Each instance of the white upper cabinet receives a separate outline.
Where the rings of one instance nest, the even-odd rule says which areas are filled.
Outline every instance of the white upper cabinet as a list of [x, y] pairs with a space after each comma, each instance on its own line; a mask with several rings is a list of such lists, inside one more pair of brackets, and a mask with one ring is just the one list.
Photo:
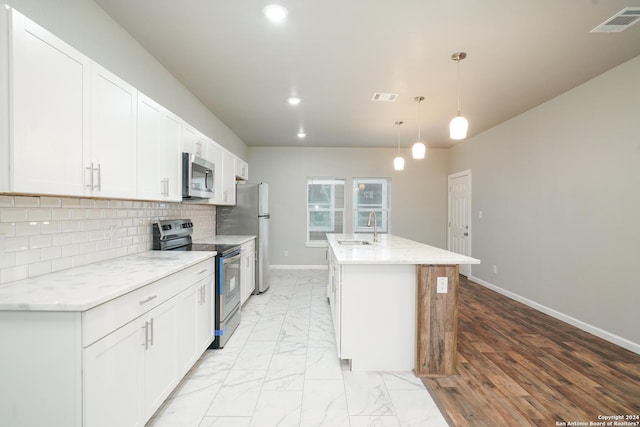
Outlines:
[[84, 191], [83, 169], [89, 119], [87, 108], [89, 104], [91, 63], [89, 59], [16, 11], [2, 7], [0, 11], [0, 51], [3, 66], [0, 72], [0, 97], [2, 104], [0, 128], [1, 166], [0, 191], [24, 193], [71, 195], [82, 195]]
[[209, 200], [209, 204], [222, 205], [235, 205], [235, 157], [218, 144], [212, 141], [209, 147], [209, 155], [208, 160], [215, 165], [214, 178], [214, 190], [215, 188], [214, 198]]
[[215, 164], [215, 198], [208, 203], [235, 205], [235, 179], [248, 179], [248, 166], [180, 118], [142, 94], [132, 86], [10, 7], [1, 6], [0, 11], [0, 125], [0, 192], [13, 193], [172, 201], [182, 201], [182, 152], [193, 153]]
[[227, 205], [236, 205], [236, 196], [235, 187], [236, 183], [235, 166], [235, 157], [229, 151], [223, 150], [222, 175], [222, 204]]
[[104, 197], [136, 198], [136, 182], [136, 126], [137, 92], [135, 88], [97, 64], [93, 63], [91, 81], [91, 124], [90, 155], [85, 165], [89, 174], [89, 195]]
[[137, 125], [138, 130], [137, 147], [137, 173], [138, 195], [139, 199], [181, 201], [181, 165], [180, 161], [181, 155], [182, 121], [176, 116], [154, 101], [138, 92]]
[[236, 157], [235, 160], [235, 175], [236, 179], [243, 180], [248, 180], [248, 164], [241, 159]]
[[210, 154], [210, 146], [212, 141], [196, 129], [189, 125], [185, 124], [182, 133], [182, 151], [193, 154], [206, 160], [209, 160]]

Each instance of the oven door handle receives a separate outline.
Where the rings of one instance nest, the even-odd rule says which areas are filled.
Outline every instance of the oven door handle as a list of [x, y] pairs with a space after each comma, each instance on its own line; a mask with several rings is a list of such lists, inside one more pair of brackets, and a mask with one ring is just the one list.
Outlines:
[[239, 251], [223, 257], [222, 256], [223, 264], [227, 264], [231, 262], [234, 262], [235, 260], [240, 258], [240, 253]]

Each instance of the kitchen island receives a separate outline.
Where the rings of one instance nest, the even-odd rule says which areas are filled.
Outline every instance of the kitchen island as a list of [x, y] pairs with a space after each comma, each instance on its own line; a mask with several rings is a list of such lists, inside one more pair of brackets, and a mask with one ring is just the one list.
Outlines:
[[[327, 293], [331, 307], [339, 359], [348, 359], [352, 370], [414, 370], [421, 374], [420, 365], [439, 361], [444, 357], [434, 353], [439, 344], [450, 352], [452, 346], [455, 354], [455, 328], [457, 304], [458, 265], [463, 264], [480, 264], [479, 260], [389, 234], [379, 235], [376, 243], [370, 234], [345, 235], [341, 234], [328, 234], [329, 279]], [[439, 292], [426, 290], [427, 282], [418, 280], [419, 275], [440, 284]], [[422, 346], [417, 345], [425, 331], [437, 344], [422, 341]]]

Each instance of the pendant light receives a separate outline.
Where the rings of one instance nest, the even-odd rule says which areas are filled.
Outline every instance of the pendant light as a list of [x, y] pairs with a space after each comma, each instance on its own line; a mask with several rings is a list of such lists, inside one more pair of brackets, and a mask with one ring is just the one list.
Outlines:
[[420, 103], [426, 98], [423, 96], [418, 96], [413, 99], [418, 103], [418, 121], [419, 125], [418, 130], [418, 141], [412, 145], [412, 155], [413, 159], [424, 159], [426, 151], [426, 147], [424, 143], [421, 142], [421, 132], [420, 109]]
[[456, 140], [466, 139], [468, 127], [468, 121], [461, 115], [460, 108], [460, 61], [466, 58], [467, 54], [464, 52], [459, 52], [452, 54], [451, 59], [457, 62], [457, 107], [458, 105], [457, 115], [450, 123], [450, 138]]
[[405, 164], [404, 158], [400, 156], [400, 127], [403, 123], [403, 121], [396, 121], [395, 124], [396, 125], [398, 129], [397, 134], [397, 140], [398, 154], [396, 158], [395, 158], [393, 162], [394, 166], [394, 170], [399, 171], [405, 170], [404, 169], [404, 162]]

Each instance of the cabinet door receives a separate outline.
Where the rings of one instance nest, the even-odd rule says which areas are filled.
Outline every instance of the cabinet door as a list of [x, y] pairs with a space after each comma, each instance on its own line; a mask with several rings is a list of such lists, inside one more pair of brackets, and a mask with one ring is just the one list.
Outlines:
[[137, 146], [137, 174], [138, 198], [153, 200], [161, 200], [163, 195], [165, 186], [162, 176], [161, 163], [158, 161], [159, 153], [162, 149], [160, 142], [161, 131], [160, 126], [162, 115], [162, 107], [144, 95], [138, 94], [137, 121], [137, 131], [138, 135]]
[[158, 200], [181, 201], [181, 189], [180, 185], [181, 177], [180, 147], [181, 141], [181, 122], [179, 118], [154, 101], [138, 92], [137, 123], [137, 174], [138, 198], [152, 200]]
[[195, 285], [182, 292], [179, 296], [179, 302], [178, 335], [179, 347], [178, 363], [181, 373], [186, 373], [197, 359], [199, 357], [198, 350], [198, 333], [199, 317], [198, 310], [201, 297], [201, 286]]
[[244, 180], [248, 180], [248, 164], [242, 160], [238, 158], [235, 158], [235, 168], [234, 166], [235, 172], [235, 177], [238, 179]]
[[241, 259], [241, 304], [244, 304], [254, 291], [255, 289], [255, 252], [251, 251], [243, 255]]
[[338, 357], [342, 356], [341, 355], [341, 307], [342, 303], [341, 298], [341, 289], [342, 285], [341, 280], [341, 268], [331, 250], [329, 248], [329, 284], [328, 295], [334, 328]]
[[42, 194], [83, 195], [83, 169], [84, 143], [88, 138], [88, 118], [87, 109], [89, 99], [90, 60], [45, 30], [11, 8], [10, 15], [12, 32], [10, 53], [11, 79], [10, 113], [13, 119], [13, 135], [7, 143], [11, 145], [9, 149], [12, 174], [9, 191]]
[[223, 151], [222, 174], [222, 187], [223, 191], [222, 198], [222, 204], [227, 205], [236, 205], [236, 196], [235, 187], [236, 183], [235, 176], [235, 159], [233, 155], [227, 151]]
[[91, 68], [91, 162], [95, 168], [93, 172], [94, 180], [93, 196], [136, 198], [136, 121], [137, 91], [130, 85], [100, 66], [94, 63]]
[[198, 313], [198, 358], [202, 351], [207, 348], [214, 338], [214, 331], [215, 327], [214, 322], [214, 295], [213, 291], [215, 286], [215, 280], [214, 276], [210, 276], [201, 282], [198, 289], [202, 289], [202, 297], [199, 304]]
[[175, 297], [150, 311], [144, 317], [149, 323], [149, 333], [150, 341], [144, 355], [144, 404], [143, 415], [145, 419], [149, 419], [169, 395], [178, 382], [178, 356], [177, 319], [178, 305]]
[[210, 155], [209, 146], [210, 142], [207, 137], [191, 126], [184, 123], [182, 131], [182, 152], [188, 152], [204, 159], [209, 160]]
[[167, 110], [163, 110], [160, 120], [160, 136], [159, 153], [160, 176], [164, 183], [163, 188], [165, 192], [162, 199], [170, 201], [182, 201], [182, 196], [181, 187], [182, 183], [181, 166], [181, 147], [182, 121], [172, 113]]
[[133, 321], [83, 350], [83, 393], [84, 399], [83, 418], [85, 427], [111, 427], [115, 426], [126, 427], [143, 426], [142, 409], [143, 405], [144, 344], [145, 336], [142, 327], [144, 321]]
[[214, 176], [214, 198], [210, 199], [208, 203], [218, 205], [224, 204], [223, 191], [224, 191], [223, 184], [223, 148], [217, 144], [212, 142], [209, 148], [209, 155], [208, 160], [215, 165]]

